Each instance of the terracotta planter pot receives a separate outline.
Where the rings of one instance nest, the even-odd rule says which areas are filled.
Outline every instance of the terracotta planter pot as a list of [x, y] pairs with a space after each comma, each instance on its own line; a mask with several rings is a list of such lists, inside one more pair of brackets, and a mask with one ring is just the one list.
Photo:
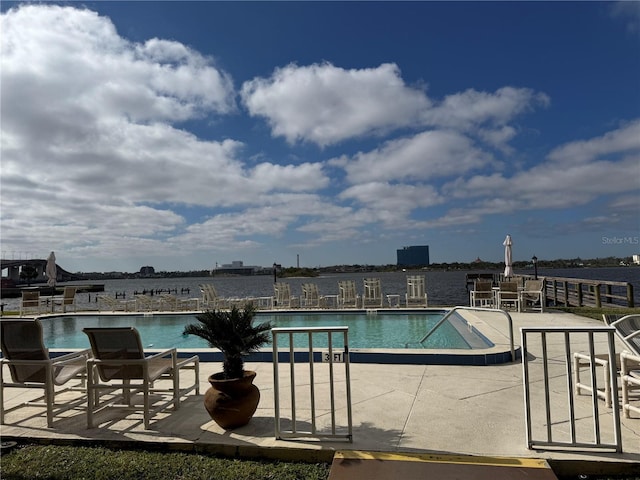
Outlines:
[[223, 379], [223, 373], [212, 374], [208, 379], [211, 386], [206, 392], [204, 398], [205, 407], [213, 420], [221, 427], [225, 429], [233, 429], [247, 424], [255, 413], [260, 399], [260, 390], [252, 383], [257, 373], [253, 371], [245, 371], [243, 378], [231, 379]]

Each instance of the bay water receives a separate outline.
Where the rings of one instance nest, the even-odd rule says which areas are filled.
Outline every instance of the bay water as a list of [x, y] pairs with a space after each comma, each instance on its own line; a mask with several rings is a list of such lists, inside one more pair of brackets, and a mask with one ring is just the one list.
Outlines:
[[[169, 291], [181, 298], [201, 297], [199, 284], [210, 283], [214, 285], [219, 295], [223, 297], [258, 297], [273, 296], [273, 275], [260, 275], [258, 276], [221, 276], [166, 278], [148, 278], [71, 282], [65, 285], [104, 284], [104, 292], [78, 293], [76, 300], [80, 309], [97, 309], [96, 296], [100, 294], [132, 299], [135, 293], [163, 291]], [[406, 278], [408, 274], [425, 274], [429, 306], [442, 306], [467, 305], [469, 301], [466, 280], [466, 273], [479, 273], [479, 271], [439, 271], [337, 273], [323, 275], [316, 277], [301, 277], [277, 279], [290, 284], [293, 296], [301, 296], [302, 283], [317, 283], [321, 295], [338, 295], [338, 282], [342, 280], [354, 280], [359, 294], [363, 294], [363, 278], [372, 277], [380, 278], [383, 295], [393, 294], [400, 295], [401, 302], [406, 292]], [[635, 304], [640, 306], [640, 267], [607, 267], [603, 268], [539, 269], [538, 276], [549, 276], [609, 281], [628, 282], [633, 285]], [[6, 310], [19, 310], [20, 299], [2, 299]], [[515, 273], [533, 275], [531, 269]]]

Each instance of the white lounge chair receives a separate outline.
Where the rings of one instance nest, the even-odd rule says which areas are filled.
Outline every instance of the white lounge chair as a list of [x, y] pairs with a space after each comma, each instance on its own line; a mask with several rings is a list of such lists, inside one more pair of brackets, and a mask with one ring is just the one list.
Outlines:
[[620, 375], [622, 395], [622, 408], [624, 416], [629, 418], [632, 411], [640, 414], [640, 402], [636, 404], [630, 403], [634, 400], [638, 400], [637, 394], [633, 399], [631, 395], [633, 392], [640, 391], [640, 314], [632, 314], [623, 316], [614, 320], [609, 316], [604, 316], [605, 321], [611, 326], [615, 328], [616, 334], [625, 346], [625, 350], [620, 354]]
[[[602, 314], [605, 324], [615, 327], [617, 336], [625, 346], [625, 350], [616, 357], [616, 368], [620, 375], [620, 385], [622, 392], [622, 405], [623, 413], [628, 419], [631, 411], [640, 413], [640, 406], [631, 404], [630, 392], [640, 389], [640, 315], [612, 315]], [[596, 389], [596, 395], [605, 400], [605, 406], [611, 406], [611, 400], [609, 366], [610, 358], [606, 355], [596, 355], [594, 361], [596, 365], [603, 367], [603, 386]], [[593, 389], [592, 385], [582, 382], [580, 378], [580, 369], [586, 367], [590, 367], [589, 356], [576, 351], [574, 355], [574, 379], [575, 389], [578, 394], [583, 390], [591, 393]]]
[[160, 311], [160, 303], [159, 298], [155, 298], [151, 296], [144, 294], [140, 294], [133, 296], [135, 297], [136, 311]]
[[368, 308], [373, 307], [382, 308], [383, 304], [383, 299], [381, 287], [381, 282], [379, 278], [365, 278], [363, 282], [363, 287], [362, 308]]
[[358, 308], [358, 296], [356, 292], [356, 288], [355, 283], [353, 280], [338, 281], [339, 290], [338, 301], [338, 308]]
[[424, 275], [407, 275], [407, 292], [405, 296], [406, 307], [417, 306], [428, 306], [428, 299], [425, 284], [426, 284]]
[[274, 284], [274, 308], [293, 308], [295, 301], [295, 297], [292, 296], [290, 286], [287, 282], [278, 282]]
[[199, 309], [200, 298], [180, 298], [175, 295], [171, 294], [160, 294], [160, 310], [167, 311], [194, 311]]
[[302, 285], [302, 294], [300, 303], [301, 307], [312, 308], [320, 308], [323, 297], [321, 297], [319, 293], [318, 286], [314, 283], [306, 283]]
[[228, 307], [228, 303], [225, 299], [219, 296], [216, 290], [214, 285], [210, 284], [201, 284], [200, 288], [202, 295], [199, 307], [203, 309], [207, 309], [211, 310]]
[[108, 295], [97, 295], [97, 301], [99, 310], [108, 311], [127, 311], [131, 310], [134, 311], [136, 306], [136, 301], [134, 300], [117, 299]]

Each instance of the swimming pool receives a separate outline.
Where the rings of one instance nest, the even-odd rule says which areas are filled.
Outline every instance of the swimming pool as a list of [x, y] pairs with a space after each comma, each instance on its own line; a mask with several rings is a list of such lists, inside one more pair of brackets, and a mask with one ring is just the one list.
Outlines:
[[[423, 310], [416, 311], [379, 310], [375, 313], [334, 311], [258, 312], [256, 322], [271, 321], [273, 327], [349, 326], [349, 344], [351, 362], [382, 363], [457, 364], [482, 364], [503, 363], [512, 359], [496, 355], [494, 344], [477, 329], [469, 325], [463, 317], [455, 313], [435, 331], [423, 345], [418, 341], [446, 314], [445, 310]], [[88, 339], [81, 329], [87, 327], [101, 327], [134, 326], [139, 332], [145, 349], [155, 349], [176, 348], [185, 352], [197, 352], [203, 361], [218, 361], [216, 351], [212, 352], [204, 340], [198, 337], [182, 333], [186, 324], [198, 322], [194, 314], [157, 313], [151, 314], [119, 314], [80, 314], [41, 317], [45, 344], [49, 349], [65, 351], [88, 347]], [[327, 347], [327, 336], [319, 336], [314, 342], [313, 348], [323, 349]], [[299, 346], [294, 336], [294, 348], [306, 348], [306, 336], [302, 335]], [[271, 361], [263, 353], [251, 358], [260, 361]], [[333, 343], [334, 349], [343, 347], [341, 339]], [[288, 343], [279, 340], [279, 348], [288, 348]]]
[[[378, 348], [401, 349], [411, 348], [424, 349], [459, 349], [486, 348], [491, 343], [478, 333], [465, 329], [460, 317], [455, 317], [441, 326], [423, 345], [418, 342], [444, 315], [444, 311], [413, 313], [386, 313], [368, 314], [363, 312], [343, 313], [320, 313], [299, 312], [277, 313], [259, 313], [255, 321], [262, 322], [270, 321], [273, 327], [348, 326], [350, 348]], [[82, 329], [86, 327], [105, 327], [134, 326], [139, 332], [144, 346], [150, 348], [176, 348], [181, 349], [208, 348], [206, 341], [200, 337], [182, 334], [186, 324], [198, 322], [194, 314], [178, 314], [126, 315], [72, 315], [41, 319], [45, 337], [45, 344], [52, 348], [87, 348], [88, 340]], [[326, 337], [320, 337], [317, 347], [326, 347]], [[294, 347], [305, 346], [294, 339]], [[281, 346], [289, 347], [285, 341]]]

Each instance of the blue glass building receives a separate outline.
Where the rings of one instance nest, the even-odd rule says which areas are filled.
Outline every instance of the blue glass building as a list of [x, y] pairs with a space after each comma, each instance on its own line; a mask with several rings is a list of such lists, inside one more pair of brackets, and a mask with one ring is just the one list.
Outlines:
[[403, 267], [429, 266], [429, 246], [424, 246], [407, 246], [397, 250], [397, 265]]

